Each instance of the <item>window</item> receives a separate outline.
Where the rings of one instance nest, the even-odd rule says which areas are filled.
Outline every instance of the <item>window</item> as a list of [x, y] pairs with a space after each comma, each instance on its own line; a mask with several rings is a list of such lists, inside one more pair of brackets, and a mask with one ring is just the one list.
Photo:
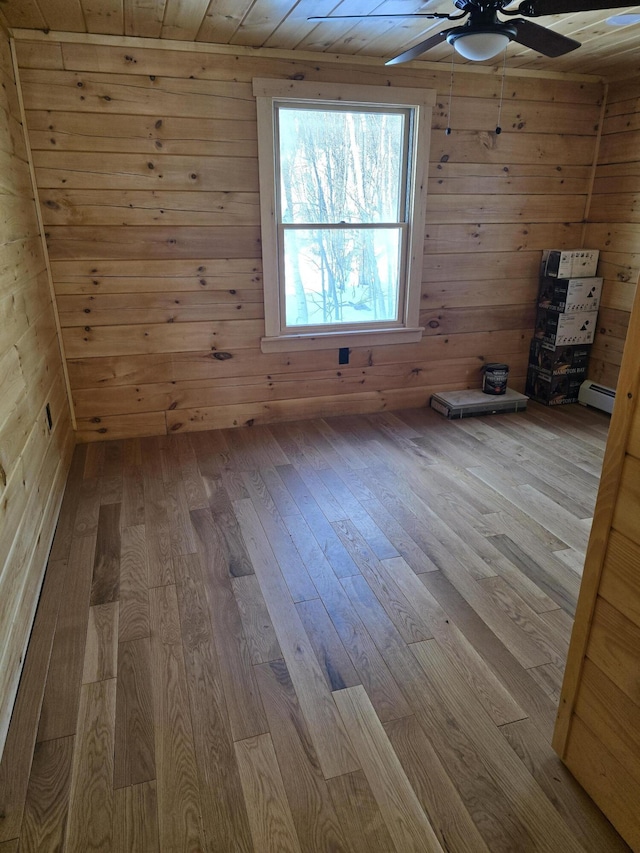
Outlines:
[[430, 111], [435, 95], [432, 91], [261, 79], [253, 83], [258, 106], [258, 129], [266, 333], [262, 341], [263, 351], [419, 341], [422, 332], [418, 324], [423, 246]]

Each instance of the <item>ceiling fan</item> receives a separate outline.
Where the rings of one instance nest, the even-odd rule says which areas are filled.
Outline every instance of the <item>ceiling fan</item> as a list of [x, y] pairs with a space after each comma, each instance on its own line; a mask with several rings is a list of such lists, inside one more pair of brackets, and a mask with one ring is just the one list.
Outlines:
[[[466, 23], [439, 32], [387, 61], [386, 65], [400, 64], [412, 60], [445, 41], [449, 42], [460, 55], [469, 60], [478, 61], [490, 59], [502, 52], [510, 41], [514, 41], [549, 57], [561, 56], [579, 47], [581, 43], [525, 19], [540, 16], [615, 8], [628, 5], [614, 0], [524, 0], [514, 9], [505, 9], [513, 0], [455, 0], [454, 5], [459, 14], [421, 12], [385, 15], [339, 15], [310, 17], [309, 20], [322, 21], [353, 19], [392, 18], [420, 18], [458, 21], [468, 16]], [[498, 12], [513, 19], [504, 21], [498, 17]]]

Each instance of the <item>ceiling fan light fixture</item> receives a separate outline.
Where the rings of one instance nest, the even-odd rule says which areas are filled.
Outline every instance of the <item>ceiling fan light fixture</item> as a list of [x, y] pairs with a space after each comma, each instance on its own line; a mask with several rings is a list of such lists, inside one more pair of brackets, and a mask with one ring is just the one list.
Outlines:
[[470, 32], [465, 28], [457, 28], [448, 34], [447, 41], [452, 44], [457, 53], [470, 61], [481, 61], [491, 59], [503, 52], [511, 39], [511, 33], [500, 31]]

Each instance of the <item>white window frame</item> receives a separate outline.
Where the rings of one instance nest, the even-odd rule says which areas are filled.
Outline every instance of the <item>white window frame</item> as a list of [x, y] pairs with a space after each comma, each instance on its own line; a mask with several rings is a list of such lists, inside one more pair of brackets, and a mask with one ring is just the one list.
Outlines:
[[[425, 232], [426, 202], [432, 108], [436, 102], [435, 90], [256, 78], [253, 82], [253, 92], [257, 102], [257, 117], [265, 318], [265, 335], [261, 340], [262, 351], [267, 352], [416, 342], [421, 339], [423, 330], [419, 325], [419, 317]], [[408, 231], [404, 263], [404, 275], [401, 284], [402, 321], [354, 329], [341, 329], [339, 324], [330, 325], [326, 331], [283, 331], [282, 303], [277, 212], [276, 135], [275, 117], [277, 105], [288, 100], [293, 102], [310, 101], [329, 106], [333, 104], [352, 105], [358, 108], [388, 106], [411, 109], [413, 113], [413, 141], [410, 168], [411, 179], [408, 194]]]

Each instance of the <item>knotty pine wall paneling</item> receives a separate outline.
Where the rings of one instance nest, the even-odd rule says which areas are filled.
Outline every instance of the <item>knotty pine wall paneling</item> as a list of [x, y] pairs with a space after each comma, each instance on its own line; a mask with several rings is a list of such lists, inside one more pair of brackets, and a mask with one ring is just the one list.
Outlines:
[[[378, 61], [294, 58], [261, 50], [253, 55], [198, 50], [79, 43], [76, 39], [18, 43], [27, 120], [72, 386], [79, 441], [222, 427], [295, 418], [425, 405], [434, 389], [478, 387], [484, 360], [509, 362], [513, 387], [523, 387], [534, 309], [540, 251], [547, 246], [579, 247], [594, 161], [603, 90], [601, 84], [583, 80], [508, 76], [501, 135], [495, 133], [501, 79], [486, 69], [456, 75], [450, 137], [444, 134], [448, 119], [449, 71], [384, 68]], [[352, 349], [349, 366], [338, 367], [338, 348], [308, 353], [262, 354], [263, 316], [255, 103], [250, 90], [254, 76], [435, 88], [440, 95], [433, 122], [421, 319], [426, 331], [420, 344]]]
[[599, 272], [605, 279], [599, 318], [599, 332], [596, 337], [590, 362], [589, 377], [607, 386], [616, 387], [627, 329], [640, 269], [640, 178], [638, 171], [640, 160], [640, 77], [609, 85], [598, 160], [585, 235], [585, 246], [601, 249]]
[[[61, 357], [43, 248], [37, 218], [8, 36], [0, 29], [0, 296], [0, 754], [2, 753], [25, 652], [74, 443]], [[49, 431], [45, 410], [49, 402], [54, 427]]]
[[637, 403], [640, 387], [640, 291], [636, 294], [623, 356], [616, 401], [613, 413], [564, 679], [553, 745], [573, 774], [606, 815], [634, 851], [640, 851], [640, 681], [640, 408]]

